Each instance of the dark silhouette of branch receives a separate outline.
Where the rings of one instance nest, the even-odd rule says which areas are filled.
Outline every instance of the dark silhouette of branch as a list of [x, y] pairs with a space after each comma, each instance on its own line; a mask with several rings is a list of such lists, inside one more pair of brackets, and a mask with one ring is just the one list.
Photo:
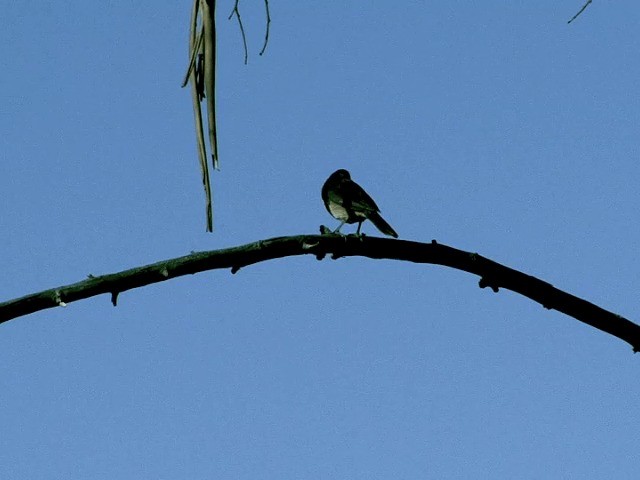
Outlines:
[[270, 12], [268, 0], [264, 0], [266, 13], [266, 26], [264, 43], [259, 55], [262, 56], [266, 50], [269, 39], [270, 27], [271, 20], [270, 16]]
[[592, 0], [587, 0], [586, 2], [581, 8], [567, 23], [569, 24], [573, 22], [578, 16], [582, 14], [585, 9], [592, 3]]
[[229, 21], [235, 15], [237, 19], [240, 30], [243, 43], [244, 51], [244, 64], [246, 65], [248, 62], [248, 50], [245, 32], [242, 21], [240, 13], [238, 8], [239, 0], [235, 0], [234, 6], [232, 11], [228, 18]]
[[242, 268], [263, 261], [298, 255], [315, 255], [320, 261], [329, 253], [333, 259], [354, 256], [360, 256], [376, 259], [387, 259], [443, 265], [480, 276], [479, 287], [490, 287], [495, 293], [502, 287], [532, 299], [548, 309], [555, 309], [591, 326], [624, 340], [633, 347], [634, 352], [640, 350], [640, 326], [620, 316], [554, 287], [550, 284], [534, 277], [497, 263], [478, 254], [459, 250], [433, 241], [428, 243], [372, 237], [362, 237], [328, 234], [324, 235], [306, 235], [272, 238], [244, 245], [215, 251], [195, 252], [189, 255], [115, 273], [101, 276], [90, 276], [84, 281], [32, 294], [0, 304], [0, 323], [15, 318], [101, 294], [110, 294], [114, 307], [119, 294], [125, 291], [185, 275], [216, 269], [230, 269], [231, 273], [235, 273]]

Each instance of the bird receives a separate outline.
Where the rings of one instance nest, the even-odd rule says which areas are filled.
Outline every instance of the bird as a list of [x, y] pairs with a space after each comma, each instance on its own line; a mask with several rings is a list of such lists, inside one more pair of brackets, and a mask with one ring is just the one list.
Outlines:
[[350, 224], [358, 223], [356, 235], [360, 236], [360, 230], [363, 222], [368, 219], [374, 224], [379, 231], [386, 235], [398, 238], [398, 234], [382, 217], [378, 206], [362, 187], [352, 180], [349, 172], [344, 169], [339, 169], [330, 175], [323, 185], [321, 192], [325, 207], [332, 216], [342, 223], [332, 232], [339, 233], [341, 227], [346, 223]]

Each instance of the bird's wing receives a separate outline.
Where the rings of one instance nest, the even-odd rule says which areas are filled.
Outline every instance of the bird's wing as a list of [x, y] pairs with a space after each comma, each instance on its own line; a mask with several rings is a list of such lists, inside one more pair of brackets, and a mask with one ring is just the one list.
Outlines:
[[323, 198], [326, 203], [331, 202], [343, 206], [345, 205], [345, 201], [342, 186], [341, 184], [337, 184], [334, 188], [329, 188], [323, 189]]
[[342, 184], [343, 193], [341, 194], [346, 198], [351, 200], [351, 207], [355, 210], [367, 214], [371, 212], [379, 212], [379, 208], [373, 199], [367, 194], [365, 190], [352, 180], [348, 180]]

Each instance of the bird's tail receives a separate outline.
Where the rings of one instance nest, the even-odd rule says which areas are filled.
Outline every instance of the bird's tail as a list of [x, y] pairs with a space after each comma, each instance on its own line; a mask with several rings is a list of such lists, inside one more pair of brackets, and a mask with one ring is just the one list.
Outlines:
[[376, 227], [379, 231], [386, 235], [391, 236], [398, 239], [398, 235], [392, 227], [382, 218], [380, 214], [376, 212], [372, 212], [368, 217], [368, 218]]

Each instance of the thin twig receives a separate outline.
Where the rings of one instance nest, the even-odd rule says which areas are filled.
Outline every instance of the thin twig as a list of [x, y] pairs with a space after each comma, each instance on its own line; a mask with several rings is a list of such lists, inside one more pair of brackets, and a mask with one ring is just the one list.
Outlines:
[[592, 3], [592, 0], [587, 0], [587, 1], [582, 7], [567, 23], [569, 24], [579, 16], [588, 6], [588, 5]]
[[266, 12], [266, 27], [264, 43], [259, 55], [262, 56], [265, 51], [266, 50], [269, 38], [270, 26], [271, 20], [268, 0], [264, 0]]
[[244, 60], [245, 66], [248, 62], [248, 48], [247, 44], [246, 37], [240, 13], [238, 8], [239, 0], [235, 0], [234, 8], [228, 18], [229, 21], [235, 15], [237, 17], [238, 23], [240, 29], [243, 42], [244, 52]]

